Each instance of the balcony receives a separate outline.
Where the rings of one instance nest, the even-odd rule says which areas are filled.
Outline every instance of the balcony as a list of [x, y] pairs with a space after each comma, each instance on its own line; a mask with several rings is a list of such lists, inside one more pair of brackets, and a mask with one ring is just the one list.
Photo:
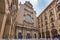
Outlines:
[[38, 27], [32, 27], [32, 29], [36, 30], [40, 30], [39, 29]]
[[34, 27], [33, 23], [27, 23], [25, 20], [23, 24], [18, 24], [18, 23], [14, 25], [19, 28], [22, 27], [20, 28], [25, 28], [33, 30], [39, 30], [39, 28], [38, 27]]

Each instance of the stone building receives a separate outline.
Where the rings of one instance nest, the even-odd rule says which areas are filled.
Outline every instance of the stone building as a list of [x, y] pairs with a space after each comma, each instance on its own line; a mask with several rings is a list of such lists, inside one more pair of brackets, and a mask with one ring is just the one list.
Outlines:
[[38, 38], [39, 35], [37, 34], [39, 33], [38, 30], [39, 32], [37, 22], [36, 13], [33, 8], [32, 4], [28, 1], [27, 0], [24, 4], [20, 4], [20, 9], [19, 7], [18, 12], [16, 20], [16, 25], [15, 23], [16, 29], [16, 38]]
[[0, 0], [0, 38], [14, 38], [15, 32], [15, 26], [14, 25], [17, 14], [16, 16], [17, 13], [18, 7], [18, 0]]
[[51, 38], [60, 37], [60, 0], [53, 0], [48, 6], [38, 17], [38, 24], [40, 31], [40, 37], [43, 38]]

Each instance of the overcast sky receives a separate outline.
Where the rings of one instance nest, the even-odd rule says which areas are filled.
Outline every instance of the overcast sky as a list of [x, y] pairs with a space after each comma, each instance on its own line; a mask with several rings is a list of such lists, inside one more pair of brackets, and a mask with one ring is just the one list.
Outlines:
[[24, 1], [30, 1], [30, 2], [33, 6], [33, 7], [37, 14], [35, 15], [38, 16], [39, 16], [42, 11], [53, 1], [51, 0], [20, 0], [18, 1], [22, 3], [22, 4], [26, 2]]

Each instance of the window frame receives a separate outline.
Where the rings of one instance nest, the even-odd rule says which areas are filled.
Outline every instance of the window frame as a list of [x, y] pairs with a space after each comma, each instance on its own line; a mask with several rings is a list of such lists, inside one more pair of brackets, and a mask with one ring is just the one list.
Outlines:
[[29, 22], [33, 21], [32, 20], [32, 17], [29, 15], [25, 15], [25, 20]]

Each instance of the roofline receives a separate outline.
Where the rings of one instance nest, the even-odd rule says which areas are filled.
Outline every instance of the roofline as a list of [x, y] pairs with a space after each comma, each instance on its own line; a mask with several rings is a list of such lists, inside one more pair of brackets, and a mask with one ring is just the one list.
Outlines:
[[41, 15], [42, 15], [42, 14], [52, 3], [56, 0], [54, 0], [44, 9], [38, 17]]

